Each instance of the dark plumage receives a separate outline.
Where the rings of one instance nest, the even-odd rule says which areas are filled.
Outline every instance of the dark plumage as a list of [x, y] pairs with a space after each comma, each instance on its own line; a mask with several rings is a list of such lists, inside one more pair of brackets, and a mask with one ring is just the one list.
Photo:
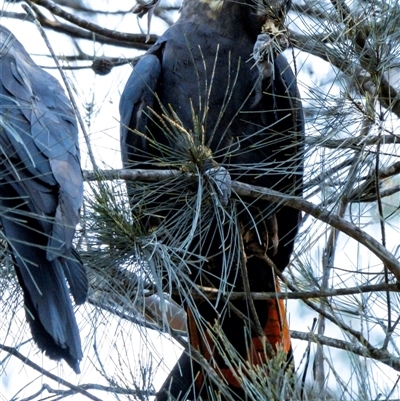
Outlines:
[[69, 101], [57, 80], [35, 64], [23, 47], [7, 28], [0, 25], [0, 222], [12, 254], [19, 282], [23, 291], [27, 318], [35, 342], [50, 358], [58, 360], [62, 358], [78, 373], [82, 354], [80, 338], [65, 277], [76, 304], [82, 304], [86, 300], [88, 288], [86, 270], [72, 244], [83, 196], [83, 182], [78, 145], [78, 132], [74, 113]]
[[[271, 188], [292, 195], [302, 195], [302, 142], [304, 126], [301, 105], [294, 75], [285, 58], [274, 50], [274, 59], [264, 61], [257, 68], [252, 54], [263, 25], [271, 15], [278, 18], [285, 4], [275, 0], [273, 9], [267, 8], [270, 3], [256, 0], [229, 1], [217, 0], [184, 0], [179, 20], [159, 38], [134, 68], [122, 95], [120, 104], [122, 157], [125, 168], [156, 168], [161, 160], [165, 166], [176, 168], [190, 161], [193, 149], [188, 150], [188, 144], [202, 144], [206, 157], [197, 159], [198, 171], [205, 172], [210, 166], [223, 166], [235, 180]], [[283, 271], [289, 262], [298, 228], [300, 213], [294, 209], [258, 199], [231, 200], [227, 208], [238, 216], [236, 230], [229, 226], [227, 220], [215, 219], [208, 228], [200, 228], [189, 247], [190, 252], [201, 255], [206, 260], [201, 264], [188, 262], [193, 280], [198, 284], [226, 291], [231, 286], [237, 291], [245, 291], [242, 271], [246, 270], [251, 292], [279, 291], [271, 264]], [[234, 398], [244, 399], [240, 384], [215, 347], [215, 340], [206, 335], [206, 331], [218, 321], [229, 342], [243, 358], [258, 364], [265, 361], [254, 323], [249, 300], [237, 300], [227, 304], [219, 300], [197, 302], [196, 308], [203, 319], [196, 318], [191, 305], [186, 303], [190, 342], [226, 380]], [[274, 349], [277, 342], [282, 343], [289, 360], [291, 355], [290, 339], [283, 304], [274, 300], [254, 302], [257, 318], [266, 337]], [[207, 400], [207, 374], [194, 362], [190, 363], [184, 354], [177, 366], [163, 386], [158, 399], [166, 399], [168, 391], [176, 399], [188, 391], [197, 373], [201, 372], [189, 398], [195, 398], [200, 394]], [[173, 214], [161, 206], [163, 199], [168, 204], [168, 193], [158, 198], [157, 212], [140, 218], [145, 228], [164, 223], [171, 231], [171, 215], [175, 218], [184, 204], [177, 205]], [[239, 315], [235, 309], [248, 316], [248, 321]], [[193, 141], [187, 141], [187, 135], [192, 135]]]

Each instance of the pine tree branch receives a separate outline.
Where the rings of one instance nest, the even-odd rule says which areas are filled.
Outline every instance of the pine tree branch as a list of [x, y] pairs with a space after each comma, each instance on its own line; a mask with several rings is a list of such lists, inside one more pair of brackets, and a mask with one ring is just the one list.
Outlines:
[[[400, 282], [400, 263], [393, 255], [374, 238], [358, 227], [354, 224], [338, 216], [325, 208], [298, 197], [289, 196], [267, 188], [238, 182], [232, 181], [232, 190], [239, 195], [266, 200], [272, 202], [289, 206], [304, 212], [325, 223], [339, 230], [363, 245], [379, 258], [394, 276]], [[84, 170], [84, 179], [88, 181], [99, 180], [111, 180], [115, 179], [153, 181], [179, 176], [182, 172], [175, 170], [126, 170], [102, 170], [98, 174]]]
[[[290, 30], [290, 39], [292, 44], [299, 49], [314, 55], [336, 67], [344, 73], [352, 77], [357, 83], [358, 89], [362, 91], [362, 95], [374, 96], [376, 91], [376, 86], [372, 78], [375, 71], [370, 71], [363, 68], [354, 64], [351, 60], [345, 58], [338, 52], [336, 48], [327, 45], [313, 38], [309, 35], [303, 35]], [[380, 78], [378, 94], [378, 100], [386, 109], [391, 111], [398, 117], [400, 117], [400, 97], [398, 92], [383, 75]]]

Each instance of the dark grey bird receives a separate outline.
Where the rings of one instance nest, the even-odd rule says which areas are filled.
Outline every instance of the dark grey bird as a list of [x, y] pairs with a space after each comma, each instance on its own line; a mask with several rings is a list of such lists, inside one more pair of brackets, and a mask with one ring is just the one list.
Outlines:
[[6, 27], [0, 25], [0, 218], [3, 234], [9, 246], [19, 283], [23, 291], [26, 315], [34, 340], [40, 349], [49, 357], [56, 360], [64, 359], [75, 372], [79, 373], [79, 361], [83, 358], [79, 333], [70, 296], [71, 292], [76, 304], [83, 304], [87, 298], [88, 284], [86, 270], [72, 243], [83, 198], [83, 181], [78, 144], [78, 131], [74, 112], [68, 99], [58, 81], [34, 63], [22, 45]]
[[[221, 187], [226, 189], [230, 179], [277, 190], [288, 195], [302, 196], [304, 120], [295, 76], [283, 55], [269, 44], [271, 20], [281, 20], [289, 7], [289, 2], [277, 0], [184, 0], [178, 21], [162, 35], [135, 66], [122, 94], [120, 103], [122, 160], [126, 168], [181, 168], [193, 158], [201, 175], [213, 170], [230, 174]], [[301, 213], [284, 205], [275, 205], [261, 199], [229, 197], [228, 188], [219, 204], [237, 216], [237, 228], [228, 224], [228, 218], [205, 222], [194, 237], [189, 249], [192, 255], [201, 255], [203, 262], [188, 263], [192, 281], [199, 286], [214, 287], [224, 294], [230, 288], [240, 291], [263, 292], [280, 291], [273, 268], [283, 271], [290, 261]], [[245, 360], [254, 365], [264, 364], [266, 360], [261, 337], [266, 338], [274, 350], [281, 344], [290, 362], [292, 353], [289, 332], [283, 303], [276, 300], [237, 300], [224, 303], [221, 299], [186, 302], [189, 298], [186, 293], [185, 306], [188, 317], [189, 338], [191, 347], [201, 353], [225, 384], [234, 399], [245, 399], [246, 395], [233, 367], [228, 364], [222, 352], [227, 343]], [[207, 389], [221, 390], [208, 379], [208, 373], [185, 353], [158, 394], [158, 400], [179, 399], [189, 393], [189, 399], [207, 398]], [[185, 203], [178, 204], [172, 213], [167, 192], [158, 196], [154, 209], [149, 203], [143, 205], [147, 210], [133, 209], [146, 229], [164, 224], [171, 234], [173, 221], [185, 207]], [[226, 339], [225, 343], [208, 334], [217, 321]], [[203, 152], [203, 157], [192, 157], [195, 151]], [[131, 197], [134, 193], [128, 184], [128, 192]], [[210, 202], [204, 201], [204, 211]], [[133, 199], [132, 207], [140, 202]]]

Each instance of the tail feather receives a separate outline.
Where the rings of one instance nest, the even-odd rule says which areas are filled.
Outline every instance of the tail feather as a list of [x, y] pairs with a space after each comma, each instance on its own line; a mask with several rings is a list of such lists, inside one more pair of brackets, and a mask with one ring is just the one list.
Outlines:
[[[3, 198], [2, 203], [7, 211], [1, 215], [2, 225], [13, 254], [18, 280], [23, 291], [27, 320], [31, 328], [33, 338], [41, 350], [52, 359], [59, 360], [64, 358], [75, 372], [79, 374], [79, 361], [83, 358], [79, 332], [64, 275], [64, 270], [71, 271], [80, 261], [60, 257], [52, 261], [46, 260], [46, 249], [48, 238], [40, 232], [40, 225], [38, 221], [28, 215], [24, 216], [11, 212], [13, 206], [7, 203], [7, 199]], [[77, 299], [81, 301], [84, 295], [84, 282], [78, 286], [76, 277], [70, 274], [69, 280]], [[81, 264], [79, 271], [84, 269]], [[11, 197], [9, 202], [13, 202]]]
[[76, 304], [79, 305], [83, 304], [87, 300], [88, 286], [89, 286], [87, 274], [86, 269], [77, 252], [73, 248], [71, 251], [71, 255], [68, 259], [66, 258], [59, 258], [59, 261], [62, 265], [63, 270], [68, 282], [70, 289], [72, 295]]
[[[156, 395], [156, 401], [179, 400], [190, 400], [197, 399], [195, 395], [201, 394], [205, 385], [204, 375], [199, 364], [192, 359], [185, 351], [181, 356]], [[263, 328], [267, 340], [274, 350], [282, 349], [287, 355], [286, 360], [288, 365], [292, 360], [292, 348], [289, 327], [286, 316], [286, 310], [284, 300], [280, 299], [270, 299], [263, 301], [257, 303], [258, 310], [263, 304], [266, 317]], [[241, 385], [237, 378], [241, 376], [238, 372], [222, 363], [217, 366], [214, 365], [224, 359], [217, 356], [217, 348], [209, 334], [201, 334], [193, 312], [187, 307], [187, 315], [189, 335], [191, 346], [198, 350], [207, 361], [213, 364], [214, 369], [236, 394], [240, 394]], [[255, 335], [251, 340], [243, 356], [252, 366], [267, 364], [268, 358], [263, 341]], [[280, 286], [278, 281], [275, 282], [276, 293], [280, 293]], [[233, 336], [239, 336], [239, 326], [236, 333], [224, 333]]]
[[[286, 353], [288, 362], [290, 362], [292, 355], [292, 350], [290, 334], [288, 323], [286, 317], [286, 309], [283, 299], [268, 299], [263, 301], [259, 301], [257, 307], [259, 310], [261, 302], [264, 306], [266, 314], [266, 319], [263, 328], [266, 339], [272, 347], [275, 353], [279, 347]], [[213, 368], [228, 385], [234, 389], [240, 389], [242, 386], [237, 378], [241, 376], [235, 369], [219, 362], [223, 360], [218, 354], [217, 347], [212, 338], [207, 333], [205, 336], [200, 333], [198, 323], [190, 309], [187, 309], [189, 336], [191, 345], [203, 355], [205, 359], [213, 364], [219, 364]], [[268, 360], [266, 349], [262, 339], [257, 336], [253, 336], [249, 342], [245, 354], [241, 356], [253, 366], [265, 364]], [[196, 390], [200, 391], [205, 377], [199, 373], [195, 383]], [[240, 336], [240, 328], [238, 327], [236, 333], [225, 333], [229, 339], [235, 337]], [[279, 281], [276, 281], [276, 292], [280, 293]]]
[[[63, 296], [55, 296], [47, 292], [42, 294], [39, 302], [37, 296], [32, 296], [31, 293], [25, 285], [26, 280], [20, 279], [19, 280], [24, 296], [24, 302], [26, 310], [26, 317], [30, 327], [33, 339], [37, 345], [50, 359], [57, 360], [64, 359], [73, 370], [78, 374], [80, 373], [79, 362], [83, 357], [81, 349], [80, 337], [73, 310], [66, 291], [64, 283], [57, 287]], [[18, 277], [22, 277], [21, 270], [18, 266], [16, 269]], [[50, 277], [46, 274], [46, 282], [51, 283]], [[43, 267], [47, 270], [50, 267]]]

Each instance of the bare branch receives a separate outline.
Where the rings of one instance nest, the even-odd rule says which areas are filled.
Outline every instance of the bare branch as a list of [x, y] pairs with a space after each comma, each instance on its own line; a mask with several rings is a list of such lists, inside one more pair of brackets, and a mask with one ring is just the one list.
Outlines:
[[42, 375], [47, 377], [53, 380], [60, 385], [62, 385], [72, 390], [76, 393], [82, 394], [84, 396], [94, 401], [102, 401], [99, 398], [94, 396], [84, 389], [69, 382], [63, 379], [59, 376], [55, 375], [44, 369], [19, 352], [16, 348], [10, 347], [0, 343], [0, 349], [15, 357], [19, 359], [26, 365], [30, 367], [38, 372]]
[[67, 34], [73, 37], [85, 39], [92, 41], [95, 40], [100, 43], [118, 46], [147, 50], [158, 38], [156, 35], [150, 35], [150, 38], [146, 44], [146, 35], [142, 34], [131, 34], [118, 32], [104, 28], [75, 16], [63, 10], [52, 2], [48, 0], [27, 0], [29, 4], [34, 3], [44, 7], [56, 15], [84, 29], [79, 29], [75, 27], [47, 19], [43, 14], [37, 16], [42, 26], [52, 29], [59, 32]]
[[351, 352], [351, 353], [365, 357], [369, 357], [374, 359], [392, 368], [397, 371], [400, 371], [400, 358], [395, 357], [386, 350], [379, 349], [375, 348], [370, 349], [348, 342], [341, 340], [335, 339], [325, 336], [317, 335], [313, 333], [308, 333], [292, 330], [290, 331], [292, 338], [306, 341], [310, 341], [315, 343], [337, 348], [342, 350]]
[[[400, 292], [400, 288], [399, 284], [390, 284], [380, 283], [382, 284], [365, 285], [354, 287], [344, 288], [322, 291], [317, 289], [313, 291], [299, 291], [282, 293], [270, 292], [262, 292], [258, 293], [252, 292], [248, 295], [254, 300], [281, 299], [309, 299], [328, 298], [338, 296], [357, 295], [362, 293], [390, 291], [393, 292]], [[213, 300], [222, 294], [219, 289], [206, 287], [197, 287], [206, 295], [207, 299]], [[245, 299], [248, 297], [247, 293], [241, 292], [233, 292], [229, 294], [229, 300]], [[192, 293], [193, 298], [204, 298], [203, 296]]]

